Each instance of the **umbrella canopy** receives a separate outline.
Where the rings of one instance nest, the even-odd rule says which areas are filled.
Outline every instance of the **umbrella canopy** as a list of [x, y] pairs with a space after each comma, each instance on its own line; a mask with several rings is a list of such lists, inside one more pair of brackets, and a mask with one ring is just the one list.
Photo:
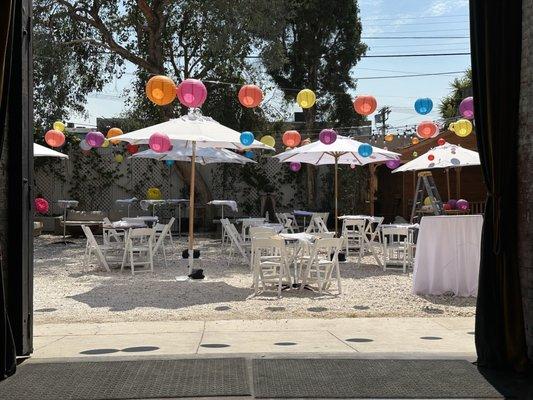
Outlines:
[[68, 155], [62, 153], [36, 143], [34, 143], [33, 146], [33, 151], [34, 157], [53, 157], [69, 159]]
[[158, 124], [127, 133], [113, 138], [115, 140], [120, 140], [128, 142], [132, 144], [148, 144], [150, 137], [157, 132], [167, 135], [173, 144], [177, 144], [181, 147], [191, 147], [194, 142], [197, 148], [209, 147], [210, 148], [218, 148], [237, 149], [241, 150], [249, 148], [256, 148], [270, 150], [275, 149], [256, 140], [249, 146], [244, 146], [240, 141], [240, 137], [241, 133], [219, 123], [213, 119], [194, 112], [191, 112], [187, 115]]
[[[392, 173], [409, 171], [424, 170], [438, 168], [451, 168], [467, 166], [480, 165], [479, 153], [469, 150], [453, 144], [448, 143], [434, 148], [422, 155], [406, 163], [392, 171]], [[429, 155], [433, 155], [433, 160], [428, 159]]]
[[319, 141], [314, 142], [279, 154], [275, 156], [280, 162], [297, 162], [315, 165], [324, 165], [331, 164], [335, 165], [335, 190], [334, 194], [335, 200], [335, 229], [337, 232], [338, 218], [338, 164], [368, 165], [372, 163], [385, 162], [389, 160], [399, 159], [400, 154], [372, 146], [372, 154], [368, 157], [361, 156], [358, 152], [359, 148], [363, 143], [345, 136], [339, 135], [334, 143], [330, 144], [325, 144]]
[[[248, 158], [226, 149], [204, 148], [198, 148], [196, 152], [195, 162], [203, 165], [215, 163], [233, 163], [237, 164], [256, 163], [256, 162]], [[171, 151], [162, 153], [156, 152], [150, 149], [134, 154], [129, 158], [147, 158], [159, 160], [191, 161], [192, 155], [192, 148], [188, 147], [174, 147]]]

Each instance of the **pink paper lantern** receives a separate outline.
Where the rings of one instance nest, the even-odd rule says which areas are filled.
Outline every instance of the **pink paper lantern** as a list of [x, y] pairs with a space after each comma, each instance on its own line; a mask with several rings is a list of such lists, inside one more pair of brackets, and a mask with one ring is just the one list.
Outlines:
[[171, 143], [169, 137], [165, 134], [159, 133], [155, 133], [150, 136], [149, 141], [149, 146], [152, 151], [159, 153], [163, 153], [169, 151], [171, 147]]
[[34, 201], [34, 205], [35, 209], [38, 213], [43, 214], [47, 213], [49, 209], [49, 204], [47, 200], [43, 198], [36, 198]]
[[396, 160], [397, 159], [393, 160], [389, 160], [386, 162], [386, 166], [390, 169], [392, 170], [397, 168], [400, 164], [400, 160]]
[[337, 138], [337, 133], [332, 129], [323, 129], [319, 134], [319, 140], [324, 144], [329, 145], [335, 142]]
[[458, 201], [457, 199], [456, 207], [458, 210], [465, 211], [469, 209], [469, 204], [467, 200], [463, 199], [459, 199]]
[[466, 97], [466, 98], [462, 100], [459, 106], [459, 111], [461, 115], [465, 118], [470, 120], [474, 119], [474, 108], [473, 97]]
[[205, 101], [207, 97], [207, 90], [204, 84], [200, 80], [194, 79], [189, 79], [184, 80], [178, 85], [176, 90], [177, 96], [180, 102], [185, 106], [191, 108], [200, 108]]
[[301, 168], [301, 163], [299, 162], [292, 162], [291, 161], [290, 166], [291, 171], [296, 172], [298, 172]]
[[92, 131], [94, 132], [88, 132], [85, 137], [85, 142], [92, 147], [99, 147], [103, 144], [105, 140], [105, 136], [100, 132]]

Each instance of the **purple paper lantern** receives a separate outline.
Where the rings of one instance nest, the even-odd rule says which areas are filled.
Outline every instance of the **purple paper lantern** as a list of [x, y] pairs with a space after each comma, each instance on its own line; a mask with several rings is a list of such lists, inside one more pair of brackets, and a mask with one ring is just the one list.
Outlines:
[[301, 163], [299, 162], [292, 162], [291, 161], [290, 166], [291, 171], [296, 172], [298, 172], [301, 168]]
[[337, 133], [332, 129], [323, 129], [319, 134], [319, 140], [324, 144], [329, 145], [335, 142], [337, 138]]
[[202, 106], [205, 101], [207, 97], [207, 90], [204, 84], [200, 80], [194, 79], [189, 79], [184, 80], [178, 85], [176, 90], [177, 96], [180, 102], [185, 106], [191, 108], [197, 108]]
[[470, 120], [474, 119], [474, 108], [473, 97], [468, 97], [464, 99], [460, 103], [459, 107], [459, 111], [461, 115], [465, 118]]
[[105, 140], [105, 136], [100, 132], [94, 131], [90, 132], [88, 132], [85, 137], [85, 141], [89, 146], [94, 147], [101, 147]]
[[453, 211], [454, 208], [455, 210], [457, 205], [457, 200], [453, 199], [449, 199], [447, 203]]
[[155, 132], [157, 133], [152, 134], [149, 139], [149, 145], [150, 149], [157, 153], [162, 153], [167, 152], [169, 151], [171, 147], [171, 143], [169, 137], [165, 134], [159, 133]]
[[393, 160], [389, 160], [386, 162], [386, 166], [390, 169], [392, 170], [397, 168], [400, 164], [400, 160], [396, 160], [397, 159]]
[[465, 211], [469, 209], [469, 204], [467, 200], [463, 199], [458, 199], [456, 203], [456, 207], [458, 210]]

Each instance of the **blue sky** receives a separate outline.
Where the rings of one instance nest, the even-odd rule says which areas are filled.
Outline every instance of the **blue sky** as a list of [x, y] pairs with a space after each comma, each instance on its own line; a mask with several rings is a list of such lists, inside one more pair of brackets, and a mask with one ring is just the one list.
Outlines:
[[[396, 54], [469, 52], [469, 29], [468, 0], [360, 0], [359, 4], [363, 26], [363, 40], [370, 47], [367, 55]], [[448, 95], [450, 82], [461, 74], [388, 79], [362, 79], [358, 81], [356, 93], [372, 94], [378, 99], [378, 106], [389, 106], [393, 109], [388, 122], [395, 126], [414, 124], [423, 119], [438, 118], [436, 107], [442, 97]], [[440, 73], [466, 70], [470, 65], [470, 56], [465, 55], [458, 56], [395, 58], [363, 58], [353, 71], [353, 76], [358, 78], [423, 73]], [[97, 117], [116, 117], [123, 109], [122, 90], [128, 86], [133, 78], [130, 74], [125, 76], [104, 88], [104, 96], [97, 94], [88, 98], [88, 119], [72, 116], [71, 121], [95, 125]], [[435, 105], [434, 112], [424, 117], [417, 115], [413, 109], [413, 102], [420, 97], [431, 97]], [[461, 36], [456, 39], [370, 39], [383, 36]]]

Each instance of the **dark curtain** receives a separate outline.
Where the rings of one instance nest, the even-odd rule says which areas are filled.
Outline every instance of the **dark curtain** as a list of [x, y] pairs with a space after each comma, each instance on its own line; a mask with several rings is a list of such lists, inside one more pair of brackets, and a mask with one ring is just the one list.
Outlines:
[[[7, 151], [2, 151], [6, 126], [9, 78], [10, 74], [12, 33], [13, 25], [13, 0], [5, 0], [0, 3], [0, 157], [7, 157]], [[15, 345], [6, 307], [6, 300], [4, 284], [4, 264], [0, 256], [0, 380], [4, 379], [14, 373], [16, 368], [16, 354]]]
[[516, 207], [517, 142], [519, 123], [519, 114], [522, 7], [521, 1], [479, 0], [470, 0], [471, 38], [474, 102], [477, 143], [488, 193], [483, 226], [478, 295], [477, 299], [475, 339], [479, 366], [493, 368], [523, 370], [527, 363], [527, 353], [525, 341], [525, 330], [517, 255]]

